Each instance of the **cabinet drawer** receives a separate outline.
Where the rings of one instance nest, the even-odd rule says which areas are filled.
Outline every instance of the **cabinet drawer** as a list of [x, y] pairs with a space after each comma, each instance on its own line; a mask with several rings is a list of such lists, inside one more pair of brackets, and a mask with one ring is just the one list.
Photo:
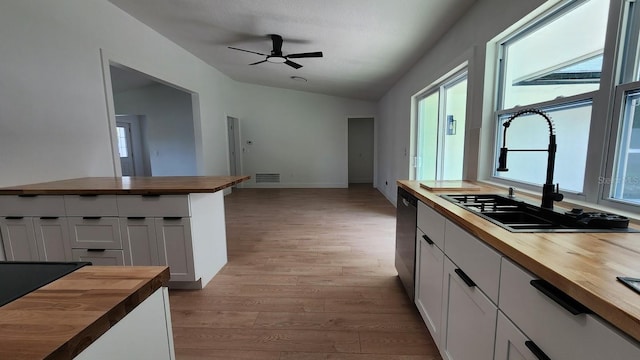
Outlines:
[[117, 206], [116, 195], [97, 195], [93, 196], [71, 195], [65, 195], [64, 199], [67, 216], [118, 216], [118, 210]]
[[418, 202], [417, 223], [417, 227], [437, 245], [440, 249], [444, 249], [445, 237], [445, 218], [437, 212], [420, 201]]
[[446, 241], [445, 244], [445, 254], [476, 283], [479, 288], [496, 304], [498, 299], [501, 260], [501, 254], [448, 220], [445, 224]]
[[117, 195], [118, 212], [120, 216], [125, 217], [135, 216], [154, 217], [190, 217], [189, 195], [160, 195], [156, 196], [134, 195]]
[[73, 261], [83, 261], [90, 262], [94, 265], [99, 266], [124, 266], [124, 250], [108, 250], [96, 251], [89, 249], [72, 249], [72, 253]]
[[28, 196], [6, 195], [0, 195], [0, 216], [65, 216], [65, 209], [63, 197], [62, 195], [48, 195]]
[[68, 217], [70, 233], [71, 248], [88, 249], [122, 249], [122, 243], [120, 233], [118, 218], [106, 217], [89, 218], [77, 217]]

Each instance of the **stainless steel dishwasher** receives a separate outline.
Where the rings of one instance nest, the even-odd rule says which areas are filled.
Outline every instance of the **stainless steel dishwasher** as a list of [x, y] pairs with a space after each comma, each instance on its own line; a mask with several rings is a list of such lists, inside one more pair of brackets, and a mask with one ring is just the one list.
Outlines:
[[417, 220], [417, 198], [398, 186], [397, 198], [396, 237], [395, 265], [400, 279], [403, 284], [408, 295], [413, 302], [414, 299], [415, 256], [416, 246], [415, 245]]

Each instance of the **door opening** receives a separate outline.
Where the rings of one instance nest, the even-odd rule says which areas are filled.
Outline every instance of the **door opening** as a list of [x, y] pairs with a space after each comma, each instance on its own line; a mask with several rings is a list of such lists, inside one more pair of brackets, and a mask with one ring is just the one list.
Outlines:
[[350, 187], [353, 184], [371, 184], [373, 187], [374, 171], [374, 119], [371, 117], [360, 117], [356, 118], [348, 118], [348, 182]]
[[228, 142], [229, 164], [229, 176], [236, 176], [241, 173], [240, 150], [239, 122], [239, 121], [236, 117], [227, 116]]

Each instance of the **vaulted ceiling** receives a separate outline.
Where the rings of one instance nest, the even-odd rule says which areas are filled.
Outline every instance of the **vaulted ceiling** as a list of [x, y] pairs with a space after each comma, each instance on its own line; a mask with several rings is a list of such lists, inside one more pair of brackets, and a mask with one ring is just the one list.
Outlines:
[[[231, 78], [243, 82], [367, 100], [377, 100], [453, 25], [476, 0], [109, 0], [109, 1]], [[229, 46], [269, 55], [273, 45], [268, 34], [280, 34], [284, 40], [281, 51], [285, 54], [323, 51], [323, 58], [289, 59], [303, 66], [298, 69], [279, 63], [264, 62], [256, 65], [248, 65], [263, 60], [266, 56], [230, 49]], [[293, 80], [292, 76], [304, 77], [306, 82]]]

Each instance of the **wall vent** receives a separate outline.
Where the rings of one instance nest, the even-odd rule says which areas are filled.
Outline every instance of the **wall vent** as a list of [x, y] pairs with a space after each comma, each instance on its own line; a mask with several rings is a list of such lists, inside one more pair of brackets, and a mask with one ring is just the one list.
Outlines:
[[256, 183], [280, 183], [280, 174], [274, 173], [262, 173], [260, 174], [255, 174], [255, 179]]

